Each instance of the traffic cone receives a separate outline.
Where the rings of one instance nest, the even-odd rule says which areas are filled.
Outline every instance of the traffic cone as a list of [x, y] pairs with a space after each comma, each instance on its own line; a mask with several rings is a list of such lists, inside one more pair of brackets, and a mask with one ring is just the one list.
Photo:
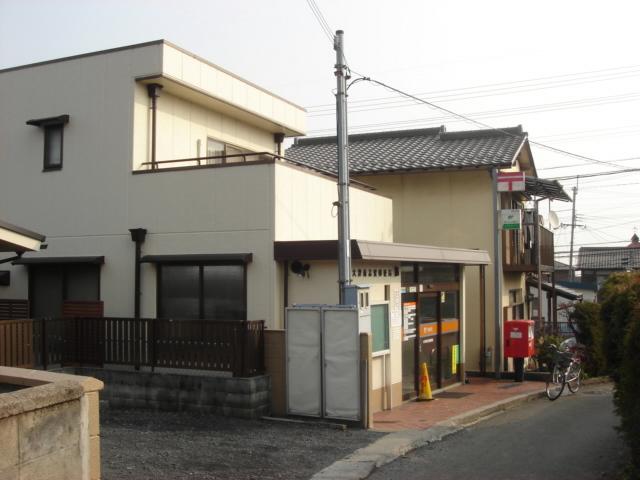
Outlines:
[[422, 362], [421, 366], [420, 383], [418, 401], [429, 401], [434, 400], [431, 390], [428, 371], [426, 362]]

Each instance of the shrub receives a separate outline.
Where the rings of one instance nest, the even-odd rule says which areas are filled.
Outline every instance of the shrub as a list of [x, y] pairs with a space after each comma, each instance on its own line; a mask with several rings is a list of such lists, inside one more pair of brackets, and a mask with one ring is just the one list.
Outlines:
[[630, 450], [631, 459], [628, 472], [629, 478], [640, 478], [640, 343], [640, 303], [636, 303], [629, 319], [629, 327], [624, 340], [624, 353], [619, 370], [619, 379], [616, 385], [615, 398], [616, 410], [621, 420], [620, 428]]
[[572, 323], [576, 328], [576, 340], [581, 344], [585, 346], [586, 360], [584, 364], [585, 373], [590, 376], [596, 376], [606, 373], [606, 367], [603, 349], [604, 333], [604, 327], [600, 317], [600, 305], [592, 302], [583, 302], [576, 305], [569, 318]]
[[598, 294], [602, 305], [600, 317], [602, 321], [603, 333], [604, 331], [602, 346], [607, 369], [614, 380], [618, 381], [619, 369], [624, 356], [624, 344], [626, 331], [635, 306], [640, 298], [640, 273], [619, 273], [610, 275]]
[[540, 371], [551, 371], [553, 366], [553, 351], [550, 347], [551, 344], [559, 347], [563, 340], [561, 337], [553, 335], [541, 335], [536, 337], [536, 358], [538, 365]]

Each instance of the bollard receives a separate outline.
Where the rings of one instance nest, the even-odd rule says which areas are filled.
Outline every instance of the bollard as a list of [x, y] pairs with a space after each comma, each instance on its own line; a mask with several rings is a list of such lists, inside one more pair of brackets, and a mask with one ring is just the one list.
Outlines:
[[429, 401], [434, 400], [431, 390], [428, 371], [426, 362], [421, 363], [421, 370], [419, 392], [418, 401]]

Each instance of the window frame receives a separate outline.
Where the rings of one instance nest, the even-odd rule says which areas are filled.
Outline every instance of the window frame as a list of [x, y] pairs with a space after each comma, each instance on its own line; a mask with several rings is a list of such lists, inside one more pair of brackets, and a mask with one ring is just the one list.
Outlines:
[[209, 319], [204, 316], [204, 267], [209, 266], [240, 266], [243, 270], [243, 276], [242, 315], [243, 319], [237, 321], [247, 321], [248, 304], [247, 300], [248, 296], [247, 279], [247, 266], [245, 262], [231, 261], [224, 261], [202, 262], [185, 261], [185, 262], [166, 262], [157, 263], [156, 268], [156, 318], [174, 318], [172, 317], [161, 317], [162, 305], [162, 300], [161, 289], [163, 273], [163, 267], [168, 266], [185, 266], [196, 267], [198, 270], [198, 307], [199, 311], [198, 320], [216, 320], [214, 319]]
[[[372, 357], [375, 357], [390, 354], [392, 341], [391, 336], [391, 330], [390, 307], [389, 302], [379, 302], [370, 306], [370, 308], [379, 307], [384, 307], [386, 315], [386, 348], [379, 350], [374, 350], [374, 343], [373, 336], [374, 332], [373, 323], [373, 318], [371, 318], [371, 352]], [[371, 312], [371, 317], [374, 315]]]
[[232, 155], [252, 154], [247, 150], [237, 146], [220, 140], [214, 137], [208, 136], [206, 138], [206, 157], [210, 157], [209, 152], [209, 141], [214, 142], [222, 145], [223, 149], [223, 158], [215, 159], [207, 158], [205, 163], [212, 165], [232, 163], [239, 163], [247, 161], [245, 157], [233, 157], [229, 162], [227, 158], [228, 153], [228, 149], [231, 148], [239, 152]]

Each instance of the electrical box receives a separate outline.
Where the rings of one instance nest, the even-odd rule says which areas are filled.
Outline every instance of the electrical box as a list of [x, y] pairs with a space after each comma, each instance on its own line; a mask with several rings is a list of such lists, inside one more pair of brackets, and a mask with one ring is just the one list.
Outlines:
[[371, 333], [371, 320], [370, 297], [370, 285], [364, 285], [350, 284], [345, 289], [345, 304], [350, 305], [354, 305], [358, 307], [359, 319], [359, 329], [360, 333]]
[[504, 353], [505, 357], [523, 358], [535, 355], [534, 320], [512, 320], [504, 322]]

